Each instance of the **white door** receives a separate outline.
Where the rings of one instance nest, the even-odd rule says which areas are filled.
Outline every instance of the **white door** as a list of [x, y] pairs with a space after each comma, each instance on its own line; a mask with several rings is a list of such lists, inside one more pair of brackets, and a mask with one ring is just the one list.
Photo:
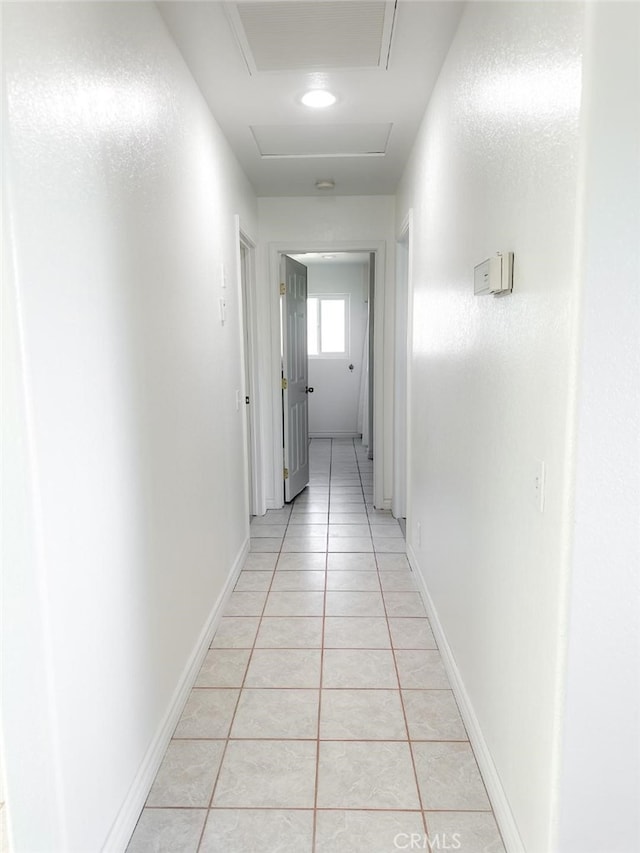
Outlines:
[[285, 501], [291, 501], [309, 482], [308, 432], [307, 301], [307, 267], [285, 255], [281, 258], [282, 308], [283, 382], [284, 473]]

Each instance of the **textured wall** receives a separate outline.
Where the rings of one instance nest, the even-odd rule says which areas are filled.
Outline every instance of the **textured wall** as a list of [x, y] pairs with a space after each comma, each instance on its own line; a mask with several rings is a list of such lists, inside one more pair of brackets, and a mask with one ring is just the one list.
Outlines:
[[576, 493], [570, 605], [567, 689], [561, 769], [558, 850], [562, 853], [632, 853], [640, 849], [640, 500], [640, 7], [637, 3], [589, 4], [584, 81], [585, 86], [582, 159], [585, 191], [581, 254], [583, 287], [581, 303], [579, 397], [577, 417]]
[[[30, 432], [22, 473], [32, 498], [37, 555], [19, 549], [24, 561], [8, 577], [4, 592], [21, 629], [5, 647], [5, 729], [8, 788], [16, 851], [101, 849], [151, 742], [156, 735], [212, 609], [248, 534], [244, 496], [242, 415], [235, 410], [235, 390], [241, 388], [239, 316], [235, 274], [234, 213], [256, 229], [255, 199], [152, 4], [4, 4], [7, 104], [9, 207], [14, 266], [17, 348], [23, 360], [14, 371]], [[223, 329], [218, 320], [219, 264], [227, 268], [228, 321]], [[20, 723], [22, 707], [37, 715], [45, 736], [40, 742]], [[22, 636], [41, 637], [40, 658], [36, 646], [22, 645]]]
[[[412, 453], [408, 536], [528, 853], [547, 853], [551, 848], [554, 773], [561, 707], [558, 685], [563, 669], [564, 596], [567, 582], [568, 516], [571, 411], [575, 388], [576, 242], [582, 18], [584, 9], [577, 4], [473, 3], [467, 7], [437, 85], [397, 199], [398, 227], [409, 208], [414, 210], [412, 402], [410, 416]], [[515, 252], [515, 292], [504, 298], [473, 295], [473, 266], [500, 250]], [[546, 464], [546, 496], [543, 514], [536, 506], [535, 479], [540, 461]]]

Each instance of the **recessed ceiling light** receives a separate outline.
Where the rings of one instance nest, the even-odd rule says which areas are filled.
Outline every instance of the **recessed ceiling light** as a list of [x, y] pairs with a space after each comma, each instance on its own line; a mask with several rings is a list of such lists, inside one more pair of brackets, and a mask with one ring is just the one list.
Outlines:
[[335, 181], [331, 179], [320, 179], [315, 182], [316, 189], [323, 190], [331, 190], [335, 188]]
[[323, 89], [314, 89], [308, 91], [302, 96], [301, 101], [304, 105], [313, 108], [325, 108], [335, 104], [337, 97], [328, 91]]
[[334, 259], [336, 255], [332, 254], [325, 254], [321, 256], [324, 259]]

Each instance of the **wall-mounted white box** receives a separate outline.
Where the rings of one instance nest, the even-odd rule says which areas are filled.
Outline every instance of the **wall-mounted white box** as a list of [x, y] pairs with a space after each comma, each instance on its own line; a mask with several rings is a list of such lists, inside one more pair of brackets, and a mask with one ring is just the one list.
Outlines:
[[474, 294], [478, 295], [491, 293], [495, 295], [512, 292], [513, 283], [513, 262], [514, 256], [512, 252], [499, 253], [474, 267]]

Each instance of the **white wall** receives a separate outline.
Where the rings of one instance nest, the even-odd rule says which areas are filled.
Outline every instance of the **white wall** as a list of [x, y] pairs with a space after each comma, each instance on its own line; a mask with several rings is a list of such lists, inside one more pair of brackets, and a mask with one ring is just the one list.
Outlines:
[[631, 853], [640, 847], [640, 528], [640, 8], [638, 4], [589, 4], [585, 67], [585, 116], [583, 126], [584, 207], [581, 254], [583, 280], [577, 445], [575, 524], [570, 601], [569, 644], [564, 736], [560, 782], [560, 817], [557, 849], [563, 853]]
[[[8, 219], [5, 223], [5, 369], [12, 415], [6, 428], [7, 485], [12, 495], [5, 540], [3, 718], [8, 800], [15, 852], [101, 850], [133, 786], [139, 798], [153, 768], [144, 765], [168, 721], [231, 571], [246, 545], [245, 482], [241, 475], [244, 444], [241, 413], [236, 412], [235, 390], [242, 388], [234, 215], [239, 212], [247, 228], [256, 229], [255, 199], [152, 4], [4, 4], [8, 144], [5, 149]], [[218, 321], [219, 269], [223, 261], [227, 271], [228, 320], [223, 329]], [[136, 803], [128, 799], [129, 818], [135, 821]]]
[[[496, 804], [511, 847], [517, 850], [519, 834], [528, 853], [552, 851], [560, 728], [569, 549], [573, 403], [576, 391], [575, 367], [577, 296], [576, 260], [580, 89], [583, 7], [577, 4], [524, 3], [468, 4], [439, 79], [398, 194], [397, 229], [411, 207], [414, 213], [412, 394], [410, 416], [411, 456], [408, 531], [412, 560], [427, 586], [441, 639], [465, 695], [467, 718], [479, 739], [485, 770], [497, 797], [501, 785], [507, 800]], [[514, 294], [501, 299], [473, 296], [473, 266], [499, 250], [515, 251]], [[546, 463], [546, 494], [543, 514], [537, 509], [534, 484], [540, 461]]]
[[[320, 263], [308, 262], [308, 295], [332, 294], [343, 294], [349, 296], [348, 351], [345, 357], [309, 358], [308, 363], [309, 385], [314, 388], [314, 393], [309, 396], [309, 432], [312, 436], [329, 437], [357, 435], [357, 427], [366, 327], [368, 310], [369, 264], [351, 262], [341, 263]], [[354, 370], [348, 370], [351, 363]]]
[[262, 418], [263, 452], [268, 485], [267, 506], [282, 506], [282, 462], [275, 451], [281, 428], [281, 415], [279, 390], [280, 364], [280, 345], [278, 335], [278, 284], [273, 263], [274, 248], [291, 252], [326, 250], [367, 250], [383, 243], [384, 267], [379, 278], [380, 289], [385, 291], [378, 303], [383, 321], [382, 335], [378, 337], [378, 367], [383, 393], [374, 401], [378, 434], [374, 437], [378, 453], [374, 465], [378, 502], [390, 506], [392, 482], [393, 375], [393, 340], [394, 198], [387, 196], [349, 197], [333, 196], [287, 198], [262, 198], [258, 199], [259, 221], [259, 238], [257, 273], [260, 304], [257, 311], [261, 324], [259, 331], [261, 387], [274, 389], [272, 398], [263, 400]]

